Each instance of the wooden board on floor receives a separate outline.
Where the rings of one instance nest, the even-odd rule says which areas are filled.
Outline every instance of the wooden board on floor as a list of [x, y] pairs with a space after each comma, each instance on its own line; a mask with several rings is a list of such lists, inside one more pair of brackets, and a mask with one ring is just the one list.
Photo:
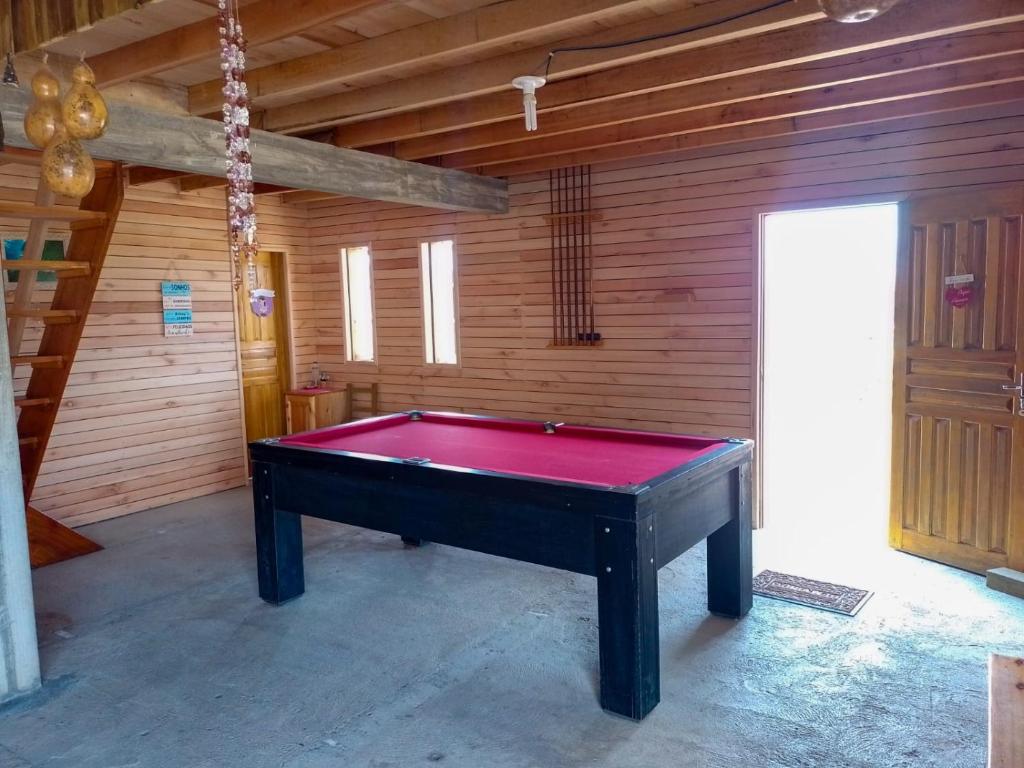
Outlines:
[[994, 654], [990, 657], [989, 732], [989, 757], [988, 768], [1024, 768], [1024, 658]]

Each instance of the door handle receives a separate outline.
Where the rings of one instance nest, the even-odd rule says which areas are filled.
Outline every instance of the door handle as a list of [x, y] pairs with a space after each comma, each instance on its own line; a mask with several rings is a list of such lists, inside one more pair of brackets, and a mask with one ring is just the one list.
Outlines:
[[1017, 384], [1012, 384], [1002, 385], [1003, 391], [1012, 391], [1016, 393], [1017, 406], [1016, 410], [1016, 414], [1024, 416], [1024, 372], [1021, 372], [1018, 376]]

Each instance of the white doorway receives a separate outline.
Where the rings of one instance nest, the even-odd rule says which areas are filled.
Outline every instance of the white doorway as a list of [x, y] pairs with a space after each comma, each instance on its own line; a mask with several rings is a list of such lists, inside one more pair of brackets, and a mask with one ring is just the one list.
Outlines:
[[762, 476], [762, 508], [765, 526], [757, 538], [757, 566], [824, 580], [863, 579], [865, 558], [886, 551], [890, 482], [894, 296], [898, 233], [898, 206], [892, 203], [770, 213], [762, 216], [760, 449]]

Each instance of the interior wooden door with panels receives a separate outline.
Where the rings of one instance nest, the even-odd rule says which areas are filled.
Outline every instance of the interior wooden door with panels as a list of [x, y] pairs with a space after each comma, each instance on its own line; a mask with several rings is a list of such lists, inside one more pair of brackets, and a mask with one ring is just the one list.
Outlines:
[[[902, 210], [902, 240], [897, 275], [895, 342], [892, 498], [889, 542], [897, 549], [979, 573], [1003, 565], [1024, 571], [1024, 392], [1019, 388], [1024, 381], [1023, 272], [1021, 265], [1024, 186], [1009, 189], [966, 191], [906, 201]], [[957, 307], [946, 290], [969, 285], [972, 293], [964, 306]]]
[[286, 431], [284, 394], [290, 382], [284, 275], [284, 254], [259, 251], [255, 259], [259, 282], [262, 287], [275, 290], [276, 294], [274, 310], [269, 317], [259, 317], [250, 310], [247, 294], [244, 288], [238, 291], [236, 303], [246, 439], [253, 440], [283, 435]]

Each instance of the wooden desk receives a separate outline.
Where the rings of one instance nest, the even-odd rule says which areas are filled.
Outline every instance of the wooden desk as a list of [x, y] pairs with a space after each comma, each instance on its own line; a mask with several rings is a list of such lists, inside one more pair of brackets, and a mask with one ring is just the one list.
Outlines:
[[346, 389], [334, 389], [326, 387], [290, 390], [285, 395], [286, 430], [288, 434], [339, 424], [350, 419], [349, 395]]

